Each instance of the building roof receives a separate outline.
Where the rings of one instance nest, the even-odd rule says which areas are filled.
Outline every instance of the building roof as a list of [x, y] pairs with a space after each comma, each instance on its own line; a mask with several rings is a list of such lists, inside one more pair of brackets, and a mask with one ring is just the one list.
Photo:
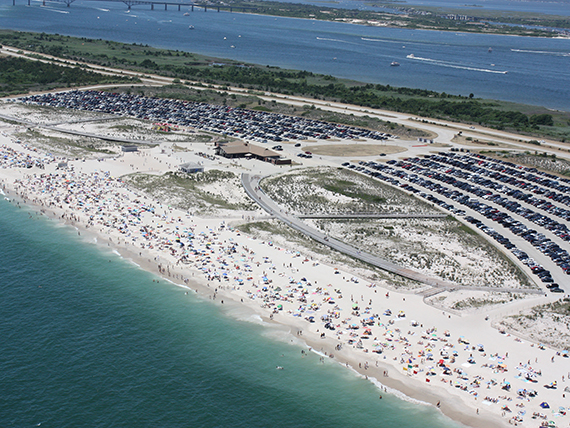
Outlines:
[[220, 144], [221, 147], [226, 154], [245, 154], [250, 153], [253, 155], [260, 157], [280, 157], [280, 155], [276, 152], [267, 148], [249, 143], [238, 141], [234, 141], [236, 142], [231, 142]]
[[203, 168], [203, 166], [197, 163], [193, 162], [188, 162], [179, 165], [179, 168], [193, 169], [196, 168]]

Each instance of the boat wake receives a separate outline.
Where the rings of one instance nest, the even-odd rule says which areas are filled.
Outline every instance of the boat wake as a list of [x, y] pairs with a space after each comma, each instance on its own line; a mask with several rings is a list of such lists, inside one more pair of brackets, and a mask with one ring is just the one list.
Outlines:
[[53, 9], [49, 7], [42, 7], [43, 10], [45, 10], [53, 12], [65, 14], [69, 14], [71, 12], [58, 10], [57, 9]]
[[467, 66], [452, 62], [427, 58], [417, 57], [410, 53], [406, 58], [419, 61], [425, 62], [429, 64], [443, 67], [459, 69], [496, 74], [506, 74], [509, 72], [505, 71], [495, 70], [482, 68]]
[[362, 42], [363, 41], [376, 42], [387, 43], [398, 44], [402, 44], [402, 41], [400, 40], [379, 39], [373, 38], [369, 38], [361, 37]]
[[318, 37], [316, 37], [317, 40], [324, 41], [329, 41], [342, 43], [351, 44], [356, 44], [356, 43], [344, 40], [328, 38]]
[[516, 49], [511, 49], [512, 52], [524, 53], [539, 54], [557, 56], [570, 56], [570, 53], [562, 52], [542, 51], [536, 50]]

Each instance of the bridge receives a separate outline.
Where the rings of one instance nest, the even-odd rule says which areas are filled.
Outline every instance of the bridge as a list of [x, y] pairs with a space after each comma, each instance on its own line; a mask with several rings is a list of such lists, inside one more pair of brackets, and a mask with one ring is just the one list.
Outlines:
[[[150, 5], [152, 11], [156, 5], [164, 5], [164, 10], [168, 10], [168, 6], [175, 7], [180, 11], [182, 7], [187, 7], [193, 12], [195, 8], [202, 9], [207, 13], [207, 9], [220, 11], [221, 10], [228, 10], [232, 12], [235, 10], [244, 12], [257, 10], [256, 7], [224, 5], [213, 5], [197, 4], [193, 2], [187, 2], [189, 3], [172, 1], [152, 0], [84, 0], [82, 1], [101, 2], [107, 2], [122, 3], [126, 4], [128, 9], [130, 10], [131, 6], [140, 5]], [[58, 3], [64, 3], [68, 7], [77, 0], [42, 0], [42, 5], [45, 6], [47, 2]], [[28, 7], [31, 5], [31, 0], [27, 0]], [[16, 0], [13, 0], [13, 5], [16, 5]]]

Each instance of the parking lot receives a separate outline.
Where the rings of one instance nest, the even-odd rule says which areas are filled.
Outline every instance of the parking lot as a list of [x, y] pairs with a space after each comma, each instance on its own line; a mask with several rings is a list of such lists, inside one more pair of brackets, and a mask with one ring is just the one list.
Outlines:
[[569, 251], [570, 231], [567, 225], [570, 215], [570, 180], [530, 168], [476, 154], [466, 153], [441, 152], [437, 154], [378, 163], [370, 161], [357, 164], [346, 162], [342, 166], [359, 171], [421, 197], [449, 212], [462, 221], [470, 224], [503, 247], [506, 253], [529, 273], [534, 275], [537, 283], [554, 293], [569, 292], [568, 279], [570, 272], [570, 256]]
[[320, 140], [334, 139], [367, 139], [380, 141], [389, 138], [390, 134], [361, 128], [280, 114], [209, 104], [167, 99], [152, 98], [129, 94], [124, 94], [96, 91], [71, 91], [30, 96], [19, 99], [25, 103], [89, 111], [103, 112], [112, 114], [191, 127], [198, 130], [214, 132], [234, 137], [263, 143], [287, 141], [291, 139], [298, 140], [305, 140], [309, 138]]

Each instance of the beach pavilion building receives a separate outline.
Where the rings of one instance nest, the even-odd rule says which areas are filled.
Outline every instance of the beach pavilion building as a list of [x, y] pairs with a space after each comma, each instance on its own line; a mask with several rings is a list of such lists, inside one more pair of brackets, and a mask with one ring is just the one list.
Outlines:
[[252, 144], [248, 142], [235, 141], [233, 142], [222, 142], [216, 143], [216, 154], [228, 158], [253, 158], [279, 165], [287, 165], [291, 164], [291, 160], [283, 157], [278, 153], [268, 148]]

